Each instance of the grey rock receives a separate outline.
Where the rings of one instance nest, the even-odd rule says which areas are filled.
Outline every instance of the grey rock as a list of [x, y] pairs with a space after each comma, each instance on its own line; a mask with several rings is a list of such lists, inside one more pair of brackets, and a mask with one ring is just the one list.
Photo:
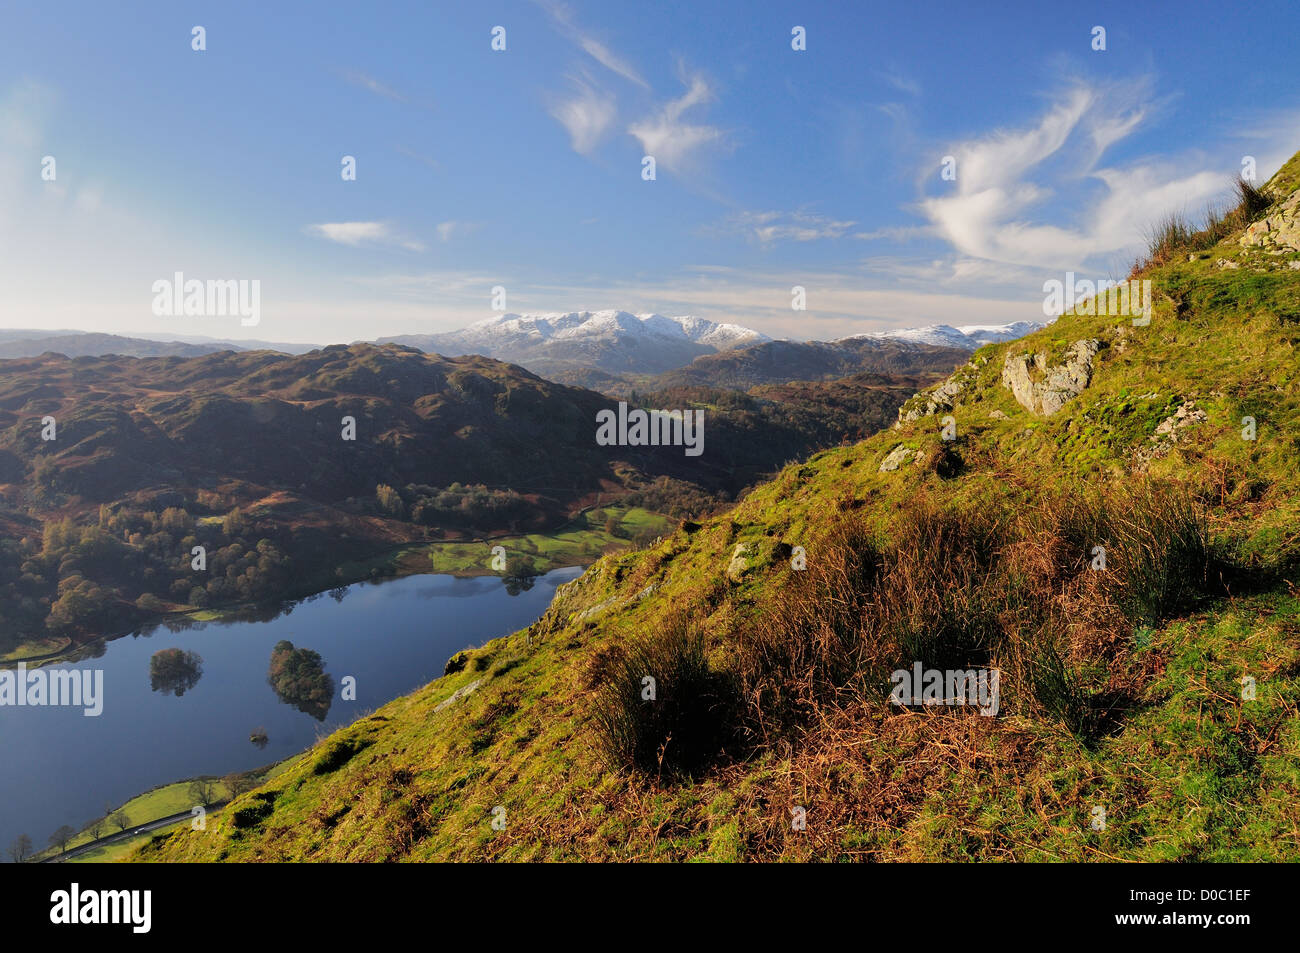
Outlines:
[[439, 712], [473, 693], [481, 685], [481, 680], [476, 680], [457, 690], [450, 696], [435, 706], [434, 711]]
[[1138, 467], [1144, 469], [1152, 460], [1165, 456], [1178, 443], [1184, 438], [1186, 429], [1207, 420], [1207, 414], [1204, 410], [1197, 408], [1194, 401], [1188, 400], [1182, 403], [1173, 414], [1159, 424], [1150, 440], [1151, 446], [1141, 448], [1136, 451], [1135, 456]]
[[976, 365], [972, 362], [960, 368], [944, 381], [929, 391], [919, 393], [908, 401], [899, 409], [897, 427], [924, 417], [954, 410], [961, 395], [967, 389], [976, 369]]
[[882, 473], [895, 471], [909, 460], [918, 453], [900, 444], [891, 451], [880, 465], [878, 471]]
[[749, 544], [737, 544], [735, 548], [727, 569], [727, 576], [734, 581], [738, 581], [749, 567], [747, 557], [749, 553]]
[[1033, 414], [1047, 417], [1060, 410], [1067, 402], [1080, 394], [1091, 382], [1095, 358], [1100, 348], [1098, 339], [1086, 339], [1075, 342], [1068, 350], [1063, 364], [1048, 366], [1045, 353], [1027, 354], [1008, 354], [1005, 360], [1001, 379], [1019, 403]]
[[1279, 206], [1275, 207], [1267, 217], [1248, 226], [1239, 241], [1242, 246], [1257, 247], [1266, 250], [1300, 251], [1300, 191], [1297, 191]]

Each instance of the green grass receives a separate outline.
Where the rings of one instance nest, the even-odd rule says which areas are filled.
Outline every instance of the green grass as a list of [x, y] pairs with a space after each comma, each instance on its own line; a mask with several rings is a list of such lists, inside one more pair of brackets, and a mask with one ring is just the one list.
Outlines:
[[25, 642], [20, 644], [0, 657], [0, 662], [17, 662], [36, 657], [40, 657], [54, 653], [70, 647], [71, 639], [64, 638], [48, 638]]
[[[590, 510], [554, 532], [492, 537], [485, 540], [442, 542], [407, 546], [363, 560], [350, 562], [341, 567], [343, 578], [360, 579], [425, 572], [464, 576], [501, 574], [492, 568], [492, 547], [503, 546], [507, 557], [507, 574], [522, 568], [537, 574], [564, 567], [589, 564], [611, 549], [626, 548], [633, 538], [668, 532], [675, 522], [666, 517], [637, 507], [610, 506]], [[617, 525], [613, 534], [605, 531], [606, 521], [612, 517]]]
[[[491, 573], [492, 548], [499, 545], [505, 549], [508, 573], [521, 564], [540, 574], [561, 567], [590, 564], [610, 549], [627, 547], [629, 539], [642, 535], [668, 532], [673, 523], [667, 518], [640, 508], [605, 507], [589, 511], [580, 521], [585, 525], [566, 528], [554, 533], [495, 538], [485, 542], [464, 543], [454, 542], [432, 544], [417, 551], [426, 552], [433, 572], [460, 575]], [[614, 535], [605, 531], [606, 521], [611, 518], [617, 523]]]
[[[189, 792], [190, 779], [156, 787], [129, 800], [118, 808], [109, 811], [110, 816], [118, 810], [124, 811], [129, 819], [128, 830], [157, 819], [190, 810], [195, 803]], [[115, 860], [131, 851], [123, 848], [125, 841], [99, 848], [86, 855], [86, 859]], [[274, 779], [287, 768], [287, 762], [283, 761], [262, 770], [263, 781]], [[69, 850], [95, 839], [84, 829], [70, 840], [67, 846]], [[222, 780], [216, 779], [214, 799], [219, 801], [229, 797], [229, 791]], [[150, 833], [128, 839], [132, 849], [155, 835]], [[121, 832], [116, 826], [106, 824], [99, 836], [104, 837]], [[55, 847], [36, 853], [35, 859], [40, 859], [60, 852]]]

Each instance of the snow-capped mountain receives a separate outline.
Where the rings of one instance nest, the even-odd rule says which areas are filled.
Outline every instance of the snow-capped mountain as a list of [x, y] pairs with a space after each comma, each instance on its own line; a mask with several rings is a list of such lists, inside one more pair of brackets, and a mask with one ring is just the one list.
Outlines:
[[[598, 374], [658, 374], [686, 366], [699, 357], [770, 343], [768, 335], [740, 325], [714, 322], [691, 316], [638, 315], [618, 310], [536, 314], [504, 314], [485, 319], [453, 332], [380, 338], [378, 343], [397, 343], [448, 356], [478, 354], [521, 365], [538, 374], [568, 381], [574, 373]], [[1043, 327], [1040, 323], [1023, 321], [1002, 325], [931, 326], [860, 334], [842, 340], [867, 339], [973, 350], [985, 344], [1015, 339]]]
[[1046, 326], [1037, 322], [1021, 321], [1003, 325], [968, 325], [956, 327], [945, 325], [933, 325], [925, 327], [866, 333], [852, 336], [852, 338], [892, 339], [918, 343], [960, 348], [973, 351], [986, 344], [1014, 340]]
[[399, 343], [450, 356], [479, 354], [519, 364], [541, 375], [568, 364], [614, 372], [656, 373], [683, 366], [699, 356], [770, 341], [763, 333], [734, 324], [720, 324], [691, 316], [635, 315], [624, 311], [608, 310], [531, 315], [507, 314], [484, 319], [456, 332], [381, 338], [379, 343]]

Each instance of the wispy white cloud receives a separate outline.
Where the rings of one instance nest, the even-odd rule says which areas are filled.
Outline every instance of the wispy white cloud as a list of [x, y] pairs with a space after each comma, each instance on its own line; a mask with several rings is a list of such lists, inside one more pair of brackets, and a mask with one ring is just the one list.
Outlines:
[[743, 211], [730, 216], [720, 225], [705, 231], [716, 234], [740, 234], [765, 246], [780, 241], [803, 242], [844, 237], [857, 222], [847, 220], [835, 220], [802, 211], [787, 212], [769, 211]]
[[444, 242], [450, 242], [455, 235], [467, 235], [479, 229], [477, 223], [450, 220], [437, 224], [436, 230], [440, 240]]
[[933, 237], [935, 233], [931, 226], [887, 226], [871, 230], [852, 233], [851, 238], [868, 241], [883, 240], [902, 242], [925, 237]]
[[549, 13], [560, 29], [568, 38], [604, 67], [625, 79], [645, 89], [650, 89], [649, 85], [634, 67], [593, 34], [578, 26], [572, 8], [566, 4], [549, 0], [539, 0], [540, 5]]
[[354, 247], [369, 244], [396, 245], [411, 251], [421, 251], [425, 248], [421, 243], [406, 238], [395, 233], [385, 222], [373, 222], [356, 221], [350, 222], [308, 224], [305, 229], [310, 233], [334, 242]]
[[920, 96], [922, 92], [920, 85], [913, 79], [897, 71], [889, 70], [877, 70], [876, 75], [887, 84], [896, 89], [914, 96]]
[[649, 88], [647, 84], [631, 66], [617, 56], [602, 43], [591, 36], [582, 36], [579, 40], [581, 47], [591, 56], [607, 68], [628, 80], [645, 88]]
[[[1150, 111], [1131, 102], [1134, 90], [1145, 90], [1146, 80], [1138, 80], [1127, 98], [1113, 90], [1079, 84], [1067, 90], [1035, 124], [1020, 130], [999, 130], [948, 149], [957, 159], [957, 178], [951, 194], [925, 198], [919, 206], [934, 228], [961, 256], [1017, 264], [1066, 268], [1078, 266], [1095, 257], [1137, 247], [1145, 227], [1171, 211], [1199, 210], [1227, 186], [1225, 170], [1198, 168], [1189, 161], [1151, 160], [1113, 168], [1094, 167], [1104, 150], [1136, 130]], [[1081, 175], [1104, 186], [1104, 195], [1081, 202], [1074, 217], [1056, 201], [1046, 213], [1057, 220], [1079, 219], [1078, 225], [1035, 222], [1031, 216], [1035, 207], [1047, 206], [1061, 186], [1075, 187]], [[1092, 159], [1084, 170], [1059, 171], [1064, 147], [1081, 136], [1091, 149]]]
[[432, 157], [416, 151], [408, 147], [399, 145], [395, 148], [398, 153], [436, 170], [441, 170], [441, 165], [437, 160]]
[[549, 109], [550, 115], [562, 124], [569, 134], [573, 149], [580, 154], [589, 154], [601, 140], [616, 118], [617, 110], [614, 97], [596, 88], [587, 78], [571, 77], [577, 93], [570, 98], [554, 100]]
[[689, 168], [699, 150], [711, 144], [719, 145], [725, 143], [725, 133], [716, 126], [688, 122], [683, 119], [684, 112], [714, 101], [715, 95], [708, 81], [699, 73], [682, 79], [687, 88], [683, 95], [664, 104], [657, 112], [630, 126], [627, 131], [640, 142], [645, 153], [655, 158], [657, 164], [678, 172]]
[[401, 103], [408, 103], [408, 98], [404, 94], [383, 83], [371, 76], [359, 70], [350, 69], [342, 71], [341, 75], [348, 82], [379, 96]]

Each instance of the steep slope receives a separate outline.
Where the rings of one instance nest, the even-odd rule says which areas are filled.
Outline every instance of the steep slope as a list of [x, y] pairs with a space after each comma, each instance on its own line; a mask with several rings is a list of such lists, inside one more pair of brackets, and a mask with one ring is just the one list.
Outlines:
[[[1142, 274], [1156, 289], [1152, 322], [1074, 312], [1023, 340], [984, 347], [951, 378], [903, 407], [898, 428], [789, 467], [720, 518], [688, 525], [645, 551], [606, 558], [561, 592], [541, 622], [454, 659], [446, 676], [322, 741], [274, 781], [237, 799], [215, 824], [156, 838], [137, 855], [144, 860], [708, 859], [1297, 860], [1300, 824], [1300, 437], [1300, 250], [1290, 243], [1244, 244], [1240, 228], [1215, 245], [1185, 248]], [[891, 671], [916, 665], [1001, 671], [1000, 711], [992, 718], [964, 706], [891, 705]], [[1298, 155], [1270, 183], [1288, 202], [1300, 176]], [[1284, 221], [1250, 234], [1287, 235]]]

